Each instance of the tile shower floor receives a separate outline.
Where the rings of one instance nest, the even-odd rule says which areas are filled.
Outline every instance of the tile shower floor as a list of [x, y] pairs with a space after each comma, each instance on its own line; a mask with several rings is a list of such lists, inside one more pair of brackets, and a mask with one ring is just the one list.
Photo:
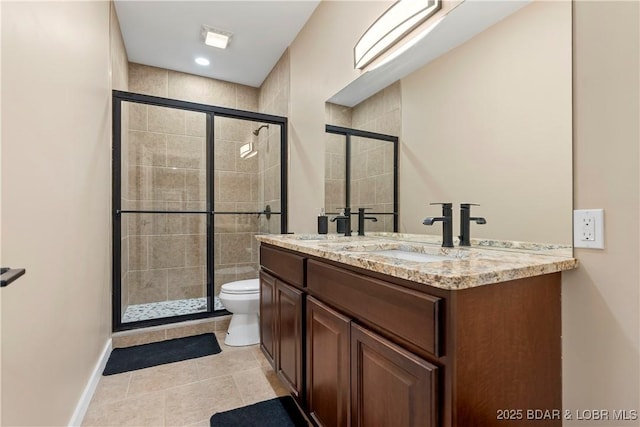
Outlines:
[[[187, 299], [132, 305], [128, 306], [122, 318], [122, 323], [181, 315], [196, 313], [206, 311], [206, 298], [191, 298]], [[214, 296], [214, 310], [221, 310], [225, 309], [218, 296]]]
[[209, 419], [214, 413], [228, 410], [288, 394], [257, 345], [242, 347], [231, 347], [224, 345], [224, 332], [215, 332], [222, 349], [220, 354], [109, 376], [102, 376], [84, 419], [82, 426], [209, 426]]

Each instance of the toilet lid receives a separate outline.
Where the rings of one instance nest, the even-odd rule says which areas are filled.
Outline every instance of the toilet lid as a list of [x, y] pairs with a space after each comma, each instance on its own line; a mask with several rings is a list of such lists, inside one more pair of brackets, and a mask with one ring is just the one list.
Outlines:
[[233, 294], [241, 294], [254, 293], [259, 292], [259, 279], [250, 279], [244, 280], [236, 281], [228, 283], [222, 285], [221, 290], [226, 293]]

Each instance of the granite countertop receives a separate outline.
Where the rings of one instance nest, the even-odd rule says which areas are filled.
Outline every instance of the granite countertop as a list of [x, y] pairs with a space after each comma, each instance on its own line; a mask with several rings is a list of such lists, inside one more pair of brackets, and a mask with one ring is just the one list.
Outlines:
[[472, 247], [442, 248], [440, 236], [387, 233], [369, 233], [365, 236], [318, 235], [310, 234], [262, 235], [255, 236], [260, 242], [388, 275], [447, 290], [457, 290], [569, 270], [577, 268], [577, 260], [572, 257], [571, 246], [539, 243], [472, 239]]

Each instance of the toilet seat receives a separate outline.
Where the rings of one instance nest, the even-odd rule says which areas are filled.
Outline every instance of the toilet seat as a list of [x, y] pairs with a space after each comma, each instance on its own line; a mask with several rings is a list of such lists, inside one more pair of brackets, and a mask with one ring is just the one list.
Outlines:
[[223, 284], [220, 291], [229, 294], [250, 294], [259, 293], [259, 279], [247, 279]]

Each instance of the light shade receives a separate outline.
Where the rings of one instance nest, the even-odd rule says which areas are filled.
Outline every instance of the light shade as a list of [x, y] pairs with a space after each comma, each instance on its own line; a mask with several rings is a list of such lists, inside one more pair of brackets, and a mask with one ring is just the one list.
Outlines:
[[222, 49], [226, 48], [229, 42], [229, 40], [232, 34], [228, 32], [203, 25], [204, 41], [206, 45]]
[[354, 68], [362, 69], [413, 30], [432, 16], [441, 8], [441, 0], [400, 0], [395, 3], [371, 25], [354, 46]]

